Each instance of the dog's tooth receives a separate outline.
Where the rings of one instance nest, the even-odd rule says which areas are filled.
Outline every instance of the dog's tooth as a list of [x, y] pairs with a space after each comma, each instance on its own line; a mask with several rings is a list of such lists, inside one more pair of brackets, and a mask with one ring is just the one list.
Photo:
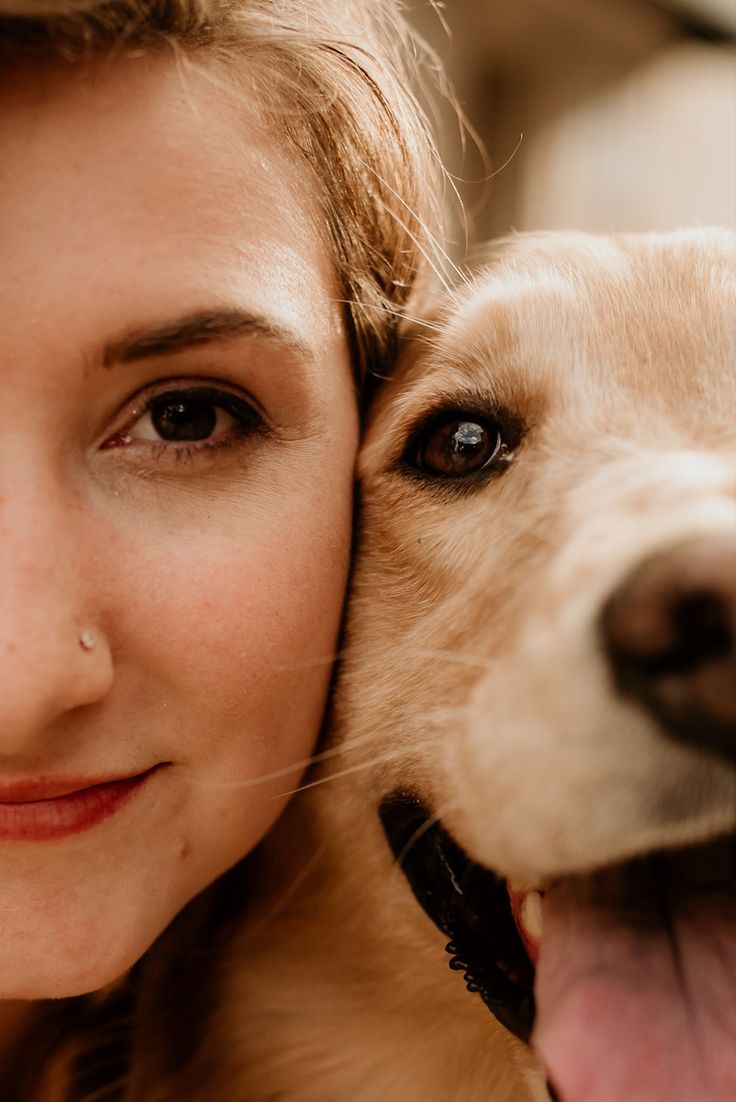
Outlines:
[[527, 893], [522, 902], [520, 910], [520, 920], [526, 933], [536, 941], [540, 941], [542, 936], [542, 898], [540, 893], [534, 889]]
[[530, 882], [508, 880], [508, 890], [515, 895], [520, 896], [526, 895], [530, 891], [536, 890], [537, 886]]

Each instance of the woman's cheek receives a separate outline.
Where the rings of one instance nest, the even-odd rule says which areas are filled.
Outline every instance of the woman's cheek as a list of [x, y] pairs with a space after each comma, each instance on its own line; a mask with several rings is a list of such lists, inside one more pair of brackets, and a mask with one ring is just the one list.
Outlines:
[[135, 594], [122, 621], [125, 637], [117, 641], [122, 661], [136, 664], [139, 681], [148, 682], [163, 706], [157, 711], [162, 752], [181, 765], [207, 769], [212, 776], [253, 778], [308, 758], [318, 731], [334, 653], [347, 572], [352, 508], [349, 479], [322, 494], [299, 492], [268, 502], [242, 502], [241, 513], [233, 515], [233, 502], [215, 501], [208, 504], [206, 523], [161, 526], [160, 519], [141, 527], [143, 538], [126, 553], [128, 583], [123, 589]]

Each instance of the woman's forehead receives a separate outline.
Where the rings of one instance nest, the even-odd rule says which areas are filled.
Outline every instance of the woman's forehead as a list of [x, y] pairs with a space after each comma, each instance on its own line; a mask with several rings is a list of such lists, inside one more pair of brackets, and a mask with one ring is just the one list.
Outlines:
[[272, 314], [273, 323], [292, 329], [305, 329], [312, 340], [332, 339], [342, 327], [331, 254], [325, 243], [311, 178], [281, 137], [265, 130], [254, 104], [228, 93], [204, 72], [176, 65], [172, 59], [160, 57], [109, 62], [86, 69], [67, 70], [57, 64], [18, 70], [0, 89], [0, 141], [5, 154], [0, 168], [0, 200], [5, 274], [10, 286], [32, 286], [35, 299], [65, 314], [74, 296], [94, 292], [96, 307], [119, 309], [122, 294], [133, 312], [156, 298], [165, 317], [188, 295], [226, 302], [246, 298], [249, 309]]

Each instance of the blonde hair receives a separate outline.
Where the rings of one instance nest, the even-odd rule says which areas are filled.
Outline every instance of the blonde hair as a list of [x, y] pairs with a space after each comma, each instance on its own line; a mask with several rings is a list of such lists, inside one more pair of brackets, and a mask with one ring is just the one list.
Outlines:
[[[0, 65], [53, 61], [78, 66], [114, 54], [172, 51], [184, 64], [208, 70], [234, 90], [253, 93], [266, 122], [296, 150], [316, 188], [333, 252], [356, 374], [359, 379], [391, 370], [397, 326], [413, 287], [432, 257], [439, 228], [438, 163], [424, 115], [412, 91], [412, 73], [426, 56], [402, 19], [399, 0], [0, 0]], [[190, 903], [128, 976], [108, 991], [40, 1006], [37, 1021], [17, 1050], [14, 1066], [0, 1088], [5, 1102], [68, 1102], [83, 1099], [157, 1102], [170, 1097], [208, 1097], [198, 1091], [197, 1045], [206, 1030], [211, 1010], [207, 1000], [216, 969], [208, 946], [223, 946], [238, 917], [230, 913], [247, 894], [248, 869], [246, 860]], [[186, 1086], [168, 1093], [172, 1081]]]
[[397, 320], [439, 232], [438, 161], [423, 112], [412, 91], [413, 75], [430, 57], [408, 30], [397, 0], [0, 0], [0, 64], [17, 57], [55, 57], [75, 64], [106, 53], [174, 49], [183, 59], [199, 61], [255, 95], [268, 124], [283, 134], [303, 159], [316, 185], [333, 250], [357, 378], [373, 371], [383, 375], [393, 356]]

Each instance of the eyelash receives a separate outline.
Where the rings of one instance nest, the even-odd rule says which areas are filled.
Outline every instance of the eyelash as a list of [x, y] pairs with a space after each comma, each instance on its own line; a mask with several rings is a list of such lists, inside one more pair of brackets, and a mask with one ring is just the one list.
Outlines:
[[[170, 385], [147, 396], [128, 418], [125, 425], [106, 440], [102, 446], [103, 450], [134, 447], [138, 449], [145, 448], [154, 463], [173, 461], [177, 463], [203, 460], [217, 452], [234, 449], [247, 443], [255, 434], [268, 432], [268, 426], [263, 416], [251, 402], [223, 388], [200, 384], [190, 385]], [[153, 415], [158, 408], [194, 402], [197, 400], [227, 414], [236, 422], [225, 434], [193, 441], [159, 440], [137, 439], [131, 435], [136, 425], [148, 414]]]

